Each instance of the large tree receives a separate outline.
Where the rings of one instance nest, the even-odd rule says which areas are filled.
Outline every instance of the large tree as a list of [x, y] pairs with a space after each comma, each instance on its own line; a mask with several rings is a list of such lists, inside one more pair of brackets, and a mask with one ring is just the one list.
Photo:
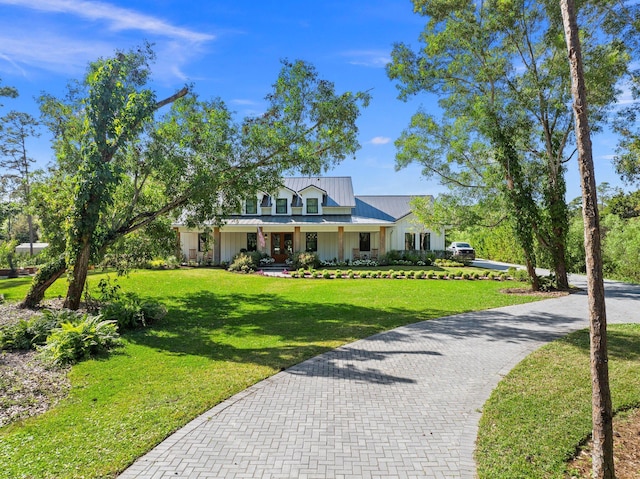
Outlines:
[[[532, 239], [537, 241], [547, 253], [560, 287], [568, 286], [565, 256], [565, 246], [568, 218], [565, 196], [565, 164], [573, 154], [573, 117], [568, 101], [570, 97], [570, 78], [564, 55], [559, 7], [555, 1], [495, 0], [479, 2], [468, 0], [414, 0], [414, 10], [428, 19], [420, 40], [424, 45], [417, 53], [404, 44], [395, 45], [388, 75], [399, 82], [400, 97], [404, 99], [423, 91], [438, 95], [441, 112], [419, 113], [424, 119], [416, 123], [430, 122], [429, 130], [415, 128], [416, 119], [399, 140], [398, 168], [412, 161], [423, 163], [425, 173], [438, 175], [460, 192], [460, 187], [470, 186], [480, 194], [500, 194], [516, 228], [515, 232], [530, 262], [534, 263]], [[599, 125], [607, 108], [616, 99], [616, 81], [628, 73], [629, 57], [626, 44], [619, 39], [624, 35], [626, 9], [637, 8], [606, 1], [583, 3], [583, 10], [589, 47], [585, 53], [590, 60], [587, 75], [593, 94], [592, 124]], [[477, 158], [478, 143], [483, 144], [487, 152]]]
[[[302, 61], [285, 62], [271, 94], [266, 97], [268, 105], [264, 114], [237, 122], [221, 100], [200, 100], [195, 93], [184, 90], [166, 100], [156, 101], [153, 92], [145, 88], [151, 51], [142, 50], [118, 55], [91, 64], [85, 81], [71, 88], [68, 97], [61, 100], [48, 96], [42, 97], [42, 111], [56, 138], [55, 147], [58, 164], [46, 189], [39, 189], [41, 202], [50, 202], [61, 207], [43, 215], [43, 224], [51, 226], [63, 220], [65, 227], [64, 254], [38, 274], [23, 304], [30, 307], [40, 301], [47, 287], [69, 267], [71, 276], [65, 305], [73, 309], [78, 307], [89, 262], [98, 260], [113, 242], [125, 235], [151, 224], [164, 215], [180, 211], [191, 225], [210, 220], [219, 221], [225, 214], [237, 208], [243, 198], [255, 191], [275, 189], [285, 172], [297, 171], [303, 174], [318, 174], [358, 149], [356, 120], [361, 106], [368, 104], [369, 96], [364, 93], [336, 93], [333, 83], [319, 79], [314, 68]], [[171, 109], [161, 116], [156, 110], [171, 103]]]

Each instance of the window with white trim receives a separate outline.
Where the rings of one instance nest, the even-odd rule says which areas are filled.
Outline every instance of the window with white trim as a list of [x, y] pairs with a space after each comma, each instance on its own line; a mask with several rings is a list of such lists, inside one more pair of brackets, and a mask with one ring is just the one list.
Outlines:
[[287, 199], [285, 198], [280, 198], [276, 199], [276, 214], [287, 214]]
[[309, 214], [317, 214], [319, 210], [318, 209], [318, 199], [316, 198], [308, 198], [306, 201], [306, 213]]

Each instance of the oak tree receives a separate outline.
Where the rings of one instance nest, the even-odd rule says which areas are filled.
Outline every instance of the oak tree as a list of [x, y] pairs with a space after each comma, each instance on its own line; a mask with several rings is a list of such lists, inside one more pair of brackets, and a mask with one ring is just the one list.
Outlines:
[[[123, 236], [152, 224], [157, 219], [170, 214], [182, 214], [189, 225], [197, 225], [206, 221], [219, 222], [253, 191], [275, 189], [284, 173], [296, 171], [307, 175], [320, 173], [358, 150], [356, 121], [361, 107], [367, 105], [370, 96], [365, 93], [336, 93], [333, 83], [320, 79], [314, 67], [302, 61], [284, 62], [272, 92], [266, 98], [268, 106], [262, 115], [238, 121], [221, 100], [202, 100], [192, 91], [183, 90], [163, 101], [156, 101], [153, 92], [145, 87], [149, 71], [150, 50], [127, 52], [92, 63], [85, 80], [70, 90], [68, 98], [62, 100], [47, 96], [42, 98], [42, 110], [56, 136], [55, 148], [58, 164], [43, 198], [48, 196], [60, 209], [43, 216], [43, 225], [64, 224], [64, 254], [36, 277], [22, 306], [31, 306], [39, 302], [52, 279], [71, 268], [71, 278], [66, 300], [66, 307], [77, 308], [84, 286], [88, 264], [99, 260], [110, 245]], [[171, 108], [165, 113], [155, 112], [169, 103]], [[69, 207], [64, 206], [69, 196], [73, 201]]]

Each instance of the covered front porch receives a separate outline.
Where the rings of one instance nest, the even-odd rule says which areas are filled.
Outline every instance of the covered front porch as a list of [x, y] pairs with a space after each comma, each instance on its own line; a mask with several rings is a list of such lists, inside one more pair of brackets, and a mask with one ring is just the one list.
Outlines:
[[184, 262], [217, 265], [230, 262], [239, 252], [259, 251], [273, 258], [276, 263], [284, 263], [297, 252], [314, 252], [323, 261], [352, 261], [360, 259], [376, 259], [387, 252], [387, 231], [390, 225], [370, 225], [304, 224], [287, 224], [283, 222], [255, 221], [251, 224], [229, 221], [225, 226], [212, 228], [208, 235], [200, 230], [194, 230], [183, 227], [176, 227], [178, 253]]

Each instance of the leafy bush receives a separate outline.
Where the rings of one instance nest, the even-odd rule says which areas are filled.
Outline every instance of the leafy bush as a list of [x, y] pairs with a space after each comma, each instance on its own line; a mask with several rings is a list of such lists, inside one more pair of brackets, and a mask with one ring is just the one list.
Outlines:
[[41, 313], [33, 316], [27, 320], [23, 319], [15, 323], [0, 330], [0, 349], [13, 350], [29, 350], [46, 343], [47, 338], [53, 329], [59, 327], [62, 322], [75, 321], [79, 314], [69, 310], [53, 311], [45, 310]]
[[234, 257], [231, 263], [228, 268], [229, 271], [244, 273], [249, 273], [257, 270], [259, 266], [259, 263], [255, 263], [254, 259], [251, 255], [244, 253], [240, 253]]
[[164, 305], [154, 300], [142, 299], [133, 293], [126, 293], [116, 300], [105, 304], [100, 310], [103, 319], [110, 321], [114, 321], [117, 325], [120, 331], [145, 327], [160, 320], [166, 315], [167, 311]]
[[323, 270], [322, 275], [323, 278], [326, 279], [330, 279], [331, 277], [331, 275], [329, 271], [327, 270]]
[[14, 254], [15, 248], [20, 242], [14, 240], [12, 241], [0, 241], [0, 268], [10, 268], [9, 261], [9, 256]]
[[447, 275], [443, 272], [439, 272], [437, 275], [437, 278], [440, 279], [444, 279], [446, 276]]
[[156, 258], [148, 261], [146, 265], [147, 268], [156, 270], [163, 269], [177, 269], [180, 265], [179, 260], [174, 256], [170, 256], [166, 258]]
[[320, 267], [320, 260], [317, 254], [312, 252], [299, 252], [294, 255], [293, 260], [293, 267], [297, 269], [302, 268], [308, 269]]
[[436, 276], [434, 272], [432, 271], [428, 271], [430, 272], [427, 272], [426, 276], [428, 279], [432, 279]]
[[104, 320], [101, 315], [91, 316], [86, 314], [75, 319], [76, 320], [62, 322], [59, 327], [53, 329], [47, 338], [45, 346], [38, 346], [39, 356], [44, 362], [54, 366], [61, 366], [69, 364], [101, 354], [121, 345], [115, 321]]

